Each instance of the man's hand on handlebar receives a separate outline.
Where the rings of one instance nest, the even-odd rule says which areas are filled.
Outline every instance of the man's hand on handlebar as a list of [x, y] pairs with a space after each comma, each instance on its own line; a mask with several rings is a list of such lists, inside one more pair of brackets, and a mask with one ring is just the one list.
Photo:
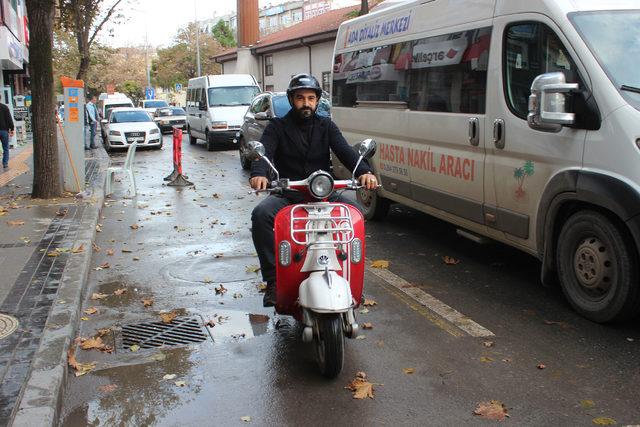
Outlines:
[[376, 177], [371, 173], [366, 173], [358, 177], [358, 181], [359, 185], [364, 187], [369, 190], [373, 190], [377, 189], [378, 185], [378, 183]]
[[267, 189], [269, 184], [269, 180], [265, 177], [261, 176], [255, 176], [257, 177], [252, 177], [250, 180], [250, 185], [252, 189], [257, 190], [265, 190]]

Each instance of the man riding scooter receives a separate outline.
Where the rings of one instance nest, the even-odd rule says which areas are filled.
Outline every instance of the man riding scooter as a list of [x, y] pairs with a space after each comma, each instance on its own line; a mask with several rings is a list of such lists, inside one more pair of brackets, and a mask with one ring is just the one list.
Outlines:
[[[354, 170], [358, 160], [358, 155], [346, 141], [338, 128], [330, 118], [320, 117], [315, 114], [322, 91], [318, 80], [310, 74], [298, 74], [291, 79], [287, 91], [287, 96], [292, 108], [283, 118], [274, 118], [265, 129], [260, 141], [265, 147], [266, 156], [280, 173], [280, 177], [292, 180], [301, 180], [318, 170], [330, 171], [330, 149], [349, 170]], [[302, 201], [303, 196], [294, 190], [280, 194], [271, 194], [257, 205], [252, 212], [252, 237], [259, 258], [263, 279], [268, 285], [262, 302], [265, 307], [273, 306], [275, 302], [275, 268], [274, 237], [273, 233], [274, 219], [278, 211], [286, 206]], [[263, 160], [252, 162], [250, 185], [255, 190], [266, 190], [269, 183], [267, 163]], [[378, 184], [367, 163], [363, 161], [355, 172], [359, 184], [369, 190], [375, 190]], [[337, 194], [333, 194], [328, 200], [350, 204], [349, 200]]]

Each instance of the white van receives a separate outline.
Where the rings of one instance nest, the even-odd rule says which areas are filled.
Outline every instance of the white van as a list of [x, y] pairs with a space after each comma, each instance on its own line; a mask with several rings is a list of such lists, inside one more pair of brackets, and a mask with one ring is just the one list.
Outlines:
[[109, 115], [110, 111], [114, 108], [127, 107], [134, 107], [132, 100], [125, 95], [118, 93], [115, 95], [109, 95], [105, 98], [99, 100], [97, 104], [98, 113], [100, 117], [101, 130], [101, 134], [104, 141], [108, 138], [105, 132], [107, 122], [108, 124]]
[[226, 75], [212, 75], [189, 79], [188, 83], [186, 107], [189, 139], [191, 144], [195, 144], [198, 138], [205, 140], [209, 151], [213, 151], [215, 142], [229, 142], [233, 141], [243, 122], [243, 118], [254, 96], [259, 93], [260, 89], [256, 80], [251, 74], [228, 74]]
[[391, 202], [400, 202], [455, 224], [472, 237], [486, 236], [526, 251], [542, 260], [542, 282], [559, 281], [569, 302], [582, 315], [599, 323], [634, 317], [640, 310], [640, 51], [640, 0], [430, 0], [405, 1], [343, 23], [337, 33], [332, 80], [333, 118], [350, 142], [373, 136], [378, 142], [378, 151], [371, 163], [384, 188], [376, 193], [359, 193], [369, 218], [382, 218]]

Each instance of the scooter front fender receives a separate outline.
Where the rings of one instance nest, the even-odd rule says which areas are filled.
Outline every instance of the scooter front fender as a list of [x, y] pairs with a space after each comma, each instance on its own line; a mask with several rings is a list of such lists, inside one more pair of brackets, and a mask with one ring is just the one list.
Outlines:
[[351, 291], [349, 282], [342, 277], [335, 271], [321, 272], [317, 271], [311, 273], [309, 277], [302, 282], [299, 288], [299, 303], [301, 307], [317, 312], [323, 313], [336, 312], [344, 312], [351, 308], [353, 303]]

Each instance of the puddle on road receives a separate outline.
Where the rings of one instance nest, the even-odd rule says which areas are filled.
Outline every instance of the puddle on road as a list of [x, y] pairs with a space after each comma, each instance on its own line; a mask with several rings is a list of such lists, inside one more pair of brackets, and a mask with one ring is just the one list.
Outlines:
[[213, 313], [203, 315], [206, 326], [213, 338], [215, 342], [236, 341], [251, 338], [268, 333], [275, 328], [270, 317], [266, 315], [230, 310], [218, 310]]
[[260, 272], [251, 271], [257, 266], [258, 262], [256, 256], [242, 255], [237, 256], [225, 256], [218, 258], [208, 257], [189, 260], [182, 259], [178, 262], [167, 265], [162, 271], [163, 276], [167, 279], [191, 283], [227, 283], [256, 280], [261, 280]]

